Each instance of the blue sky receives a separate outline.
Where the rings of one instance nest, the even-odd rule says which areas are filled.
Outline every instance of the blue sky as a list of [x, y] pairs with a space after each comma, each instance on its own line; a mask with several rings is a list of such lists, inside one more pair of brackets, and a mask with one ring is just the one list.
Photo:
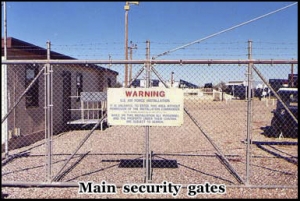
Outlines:
[[[7, 35], [46, 48], [46, 41], [50, 41], [52, 45], [52, 50], [80, 59], [108, 59], [110, 54], [112, 59], [124, 59], [125, 12], [124, 8], [125, 2], [7, 2]], [[294, 2], [162, 2], [143, 2], [138, 5], [130, 5], [128, 16], [128, 39], [138, 46], [133, 51], [133, 59], [145, 59], [146, 49], [146, 40], [151, 42], [150, 50], [151, 57], [203, 38], [294, 3]], [[235, 29], [216, 36], [161, 57], [158, 59], [247, 59], [247, 40], [253, 40], [253, 59], [297, 59], [298, 52], [298, 4], [288, 8]], [[2, 38], [3, 36], [3, 21], [2, 23]]]

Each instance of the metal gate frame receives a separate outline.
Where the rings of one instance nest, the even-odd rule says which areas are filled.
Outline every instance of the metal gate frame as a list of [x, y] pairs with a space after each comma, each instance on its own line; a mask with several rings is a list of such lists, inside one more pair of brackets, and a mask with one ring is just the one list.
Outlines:
[[[298, 60], [255, 60], [251, 59], [251, 51], [249, 51], [249, 58], [246, 60], [152, 60], [148, 58], [145, 60], [67, 60], [51, 60], [49, 55], [47, 60], [3, 60], [1, 64], [43, 64], [45, 65], [36, 77], [17, 100], [13, 107], [9, 111], [2, 119], [2, 123], [5, 121], [9, 114], [18, 104], [25, 94], [42, 73], [44, 70], [45, 80], [45, 137], [47, 144], [46, 159], [47, 163], [46, 178], [47, 182], [31, 182], [9, 181], [4, 181], [2, 184], [3, 187], [8, 186], [30, 186], [43, 187], [47, 186], [58, 187], [77, 187], [78, 183], [59, 182], [55, 182], [62, 170], [77, 152], [101, 122], [101, 119], [90, 132], [82, 141], [60, 170], [55, 176], [51, 176], [51, 161], [53, 128], [52, 103], [53, 98], [52, 85], [52, 64], [121, 64], [142, 64], [143, 66], [132, 80], [136, 79], [145, 69], [147, 81], [146, 87], [149, 87], [150, 72], [152, 72], [162, 81], [160, 76], [154, 66], [156, 64], [178, 64], [182, 65], [187, 64], [204, 64], [208, 65], [215, 64], [235, 64], [239, 65], [244, 64], [248, 65], [247, 81], [249, 86], [251, 86], [252, 80], [252, 71], [253, 69], [262, 80], [282, 103], [289, 113], [292, 113], [283, 102], [274, 89], [270, 86], [266, 80], [255, 66], [255, 64], [292, 64], [298, 64]], [[217, 151], [229, 170], [234, 174], [236, 178], [242, 185], [237, 187], [262, 187], [260, 186], [252, 186], [249, 181], [250, 177], [250, 145], [252, 141], [251, 132], [252, 122], [251, 109], [252, 111], [251, 98], [251, 88], [248, 86], [247, 96], [247, 133], [246, 164], [246, 180], [243, 180], [232, 167], [229, 161], [225, 157], [217, 146], [206, 135], [206, 137]], [[149, 126], [145, 126], [145, 142], [146, 146], [144, 163], [145, 169], [145, 182], [148, 183], [151, 179], [151, 165], [148, 164], [151, 162], [151, 154], [149, 151]], [[191, 116], [186, 108], [183, 109], [193, 121], [197, 127], [201, 130], [196, 120]], [[283, 187], [288, 188], [294, 188], [294, 186], [268, 186], [271, 188]], [[50, 43], [48, 43], [48, 52], [50, 52]], [[295, 121], [298, 122], [296, 118], [292, 115]], [[132, 82], [131, 80], [129, 87], [131, 86]], [[9, 160], [8, 156], [5, 160]], [[248, 44], [251, 48], [251, 43]], [[163, 82], [166, 87], [167, 85]]]

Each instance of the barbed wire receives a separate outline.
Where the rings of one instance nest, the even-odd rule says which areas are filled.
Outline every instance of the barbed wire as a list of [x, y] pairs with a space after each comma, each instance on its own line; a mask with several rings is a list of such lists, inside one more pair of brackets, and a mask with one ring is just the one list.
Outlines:
[[[124, 48], [124, 42], [117, 42], [114, 41], [110, 42], [105, 42], [85, 43], [65, 44], [61, 44], [51, 43], [51, 47], [65, 48], [86, 47], [95, 46], [99, 48], [100, 45], [100, 47], [104, 45], [110, 46], [119, 45], [118, 47], [120, 47]], [[247, 41], [232, 41], [226, 42], [220, 41], [222, 42], [204, 42], [196, 44], [195, 45], [203, 46], [212, 45], [231, 45], [236, 44], [243, 45], [247, 44]], [[294, 45], [298, 45], [298, 42], [284, 42], [264, 41], [253, 41], [253, 44], [258, 45], [263, 45], [267, 44], [272, 45], [279, 45], [283, 46]], [[164, 45], [181, 45], [186, 43], [184, 42], [163, 42], [151, 41], [151, 44], [157, 46]], [[23, 45], [21, 46], [15, 46], [13, 47], [22, 48], [31, 48], [33, 49], [31, 45]], [[133, 42], [136, 44], [146, 44], [146, 40], [145, 42]], [[45, 47], [38, 47], [38, 45], [35, 49], [39, 48], [43, 49]], [[184, 47], [187, 48], [194, 48], [192, 47]], [[46, 42], [45, 45], [46, 47]]]
[[[51, 44], [51, 51], [75, 58], [82, 58], [80, 59], [89, 58], [106, 59], [110, 56], [110, 59], [124, 59], [124, 46], [123, 42], [96, 42], [94, 43], [66, 44]], [[200, 58], [207, 57], [214, 58], [223, 57], [221, 58], [230, 57], [232, 58], [237, 57], [247, 58], [248, 46], [246, 41], [219, 41], [215, 42], [205, 42], [184, 48], [180, 50], [175, 54], [169, 56], [173, 58], [184, 57], [191, 57]], [[297, 58], [298, 46], [297, 42], [265, 41], [253, 41], [252, 50], [253, 57], [258, 58], [266, 56], [270, 58], [276, 57]], [[151, 44], [151, 53], [160, 52], [168, 49], [175, 44], [184, 44], [184, 42], [169, 42], [153, 41]], [[146, 50], [146, 41], [144, 42], [134, 42], [138, 48], [132, 50], [132, 59], [145, 59]], [[28, 46], [13, 46], [19, 48], [25, 51], [46, 51], [46, 48], [35, 46], [37, 47]], [[20, 56], [17, 58], [25, 58]]]

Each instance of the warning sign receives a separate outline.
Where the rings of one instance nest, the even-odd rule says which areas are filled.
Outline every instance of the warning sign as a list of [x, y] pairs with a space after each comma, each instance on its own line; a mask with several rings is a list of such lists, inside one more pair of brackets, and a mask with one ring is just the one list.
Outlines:
[[183, 124], [183, 93], [182, 89], [174, 88], [169, 89], [163, 88], [109, 88], [107, 95], [107, 107], [108, 123], [111, 125], [124, 125], [147, 126], [179, 126]]

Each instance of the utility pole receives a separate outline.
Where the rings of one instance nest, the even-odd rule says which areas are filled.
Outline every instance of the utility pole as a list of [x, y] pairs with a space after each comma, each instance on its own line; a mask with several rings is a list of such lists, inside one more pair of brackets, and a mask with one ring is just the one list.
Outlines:
[[[132, 60], [132, 49], [137, 49], [137, 45], [132, 43], [132, 41], [130, 41], [130, 45], [131, 43], [130, 47], [128, 47], [130, 50], [130, 60]], [[130, 64], [129, 71], [129, 84], [132, 80], [132, 64]]]
[[[130, 8], [130, 4], [140, 5], [138, 4], [140, 3], [136, 1], [134, 2], [130, 2], [126, 1], [126, 3], [124, 7], [125, 13], [125, 60], [128, 60], [128, 12]], [[125, 67], [125, 71], [124, 84], [126, 88], [128, 85], [128, 65], [126, 62]]]

